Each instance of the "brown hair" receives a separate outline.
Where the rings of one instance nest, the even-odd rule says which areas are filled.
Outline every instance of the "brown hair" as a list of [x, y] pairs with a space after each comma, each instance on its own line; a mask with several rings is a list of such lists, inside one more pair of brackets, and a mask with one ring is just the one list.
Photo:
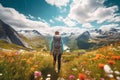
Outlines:
[[55, 31], [55, 35], [59, 35], [59, 31]]

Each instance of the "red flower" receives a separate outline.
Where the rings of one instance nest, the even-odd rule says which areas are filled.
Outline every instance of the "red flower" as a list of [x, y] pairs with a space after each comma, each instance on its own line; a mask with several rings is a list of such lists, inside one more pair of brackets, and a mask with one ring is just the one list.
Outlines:
[[104, 64], [100, 63], [98, 64], [99, 68], [103, 69], [104, 68]]
[[108, 64], [114, 65], [115, 63], [115, 61], [111, 60], [110, 61], [109, 59]]
[[87, 78], [85, 74], [81, 73], [79, 75], [79, 79], [81, 80], [85, 80]]

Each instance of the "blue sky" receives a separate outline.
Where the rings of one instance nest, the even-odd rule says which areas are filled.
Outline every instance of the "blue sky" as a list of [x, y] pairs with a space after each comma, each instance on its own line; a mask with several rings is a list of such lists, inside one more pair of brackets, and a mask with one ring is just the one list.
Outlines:
[[120, 26], [120, 0], [0, 0], [0, 19], [9, 24], [14, 28], [18, 30], [23, 29], [34, 29], [38, 30], [42, 32], [52, 32], [56, 30], [67, 31], [65, 32], [74, 31], [80, 32], [78, 31], [82, 30], [86, 30], [98, 28], [102, 29], [107, 30], [111, 28], [115, 28]]

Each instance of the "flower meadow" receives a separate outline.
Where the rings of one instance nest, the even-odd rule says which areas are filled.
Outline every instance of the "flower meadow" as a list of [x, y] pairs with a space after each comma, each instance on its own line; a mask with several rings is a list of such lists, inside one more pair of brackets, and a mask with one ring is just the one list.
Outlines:
[[100, 48], [96, 50], [90, 51], [86, 51], [86, 53], [79, 56], [77, 52], [65, 53], [62, 56], [62, 61], [61, 70], [59, 74], [56, 72], [56, 68], [53, 67], [53, 62], [52, 55], [49, 54], [49, 51], [45, 51], [47, 52], [33, 50], [27, 51], [22, 49], [18, 50], [14, 49], [1, 49], [0, 52], [0, 80], [120, 80], [120, 42], [116, 43], [116, 44], [103, 47]]

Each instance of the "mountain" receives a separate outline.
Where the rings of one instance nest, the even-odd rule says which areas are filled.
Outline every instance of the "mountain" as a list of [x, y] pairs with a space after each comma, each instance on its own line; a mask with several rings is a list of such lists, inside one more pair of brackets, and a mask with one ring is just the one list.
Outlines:
[[90, 48], [92, 44], [90, 43], [89, 42], [90, 38], [91, 40], [91, 36], [89, 32], [87, 31], [83, 32], [76, 40], [77, 40], [77, 45], [79, 49], [86, 49]]
[[43, 37], [43, 35], [39, 32], [36, 30], [21, 30], [16, 32], [19, 32], [17, 33], [24, 35], [25, 37], [30, 39], [36, 37]]
[[48, 48], [49, 46], [49, 41], [50, 43], [48, 35], [46, 36], [45, 36], [36, 30], [19, 30], [21, 31], [17, 31], [28, 44], [34, 49], [40, 49], [46, 47]]
[[12, 43], [16, 44], [20, 46], [28, 47], [28, 46], [20, 37], [20, 36], [12, 27], [5, 23], [1, 20], [0, 21], [0, 40], [4, 40], [8, 42], [8, 43]]
[[120, 29], [111, 28], [109, 31], [105, 31], [100, 29], [91, 30], [83, 32], [80, 36], [79, 34], [79, 37], [75, 40], [77, 40], [77, 45], [79, 49], [91, 49], [100, 47], [106, 45], [120, 41]]
[[77, 40], [84, 41], [88, 41], [89, 40], [91, 36], [89, 32], [87, 31], [83, 32], [77, 39]]

